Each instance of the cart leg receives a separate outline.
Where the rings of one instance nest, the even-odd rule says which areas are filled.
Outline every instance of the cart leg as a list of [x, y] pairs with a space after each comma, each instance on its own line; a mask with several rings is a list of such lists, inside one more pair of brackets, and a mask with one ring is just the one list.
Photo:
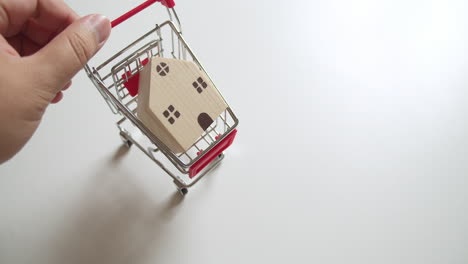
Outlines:
[[120, 131], [120, 136], [125, 146], [127, 146], [129, 149], [133, 144], [133, 142], [129, 139], [128, 135], [124, 131]]
[[174, 183], [177, 187], [178, 192], [183, 196], [186, 196], [188, 192], [188, 188], [183, 186], [181, 183], [176, 180], [173, 181]]
[[181, 188], [178, 188], [179, 193], [183, 196], [186, 196], [188, 192], [188, 189], [185, 187]]

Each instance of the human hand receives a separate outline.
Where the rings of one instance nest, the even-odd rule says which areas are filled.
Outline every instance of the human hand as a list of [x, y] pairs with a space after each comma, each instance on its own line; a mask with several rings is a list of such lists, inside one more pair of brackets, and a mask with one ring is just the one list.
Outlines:
[[37, 128], [48, 105], [59, 102], [63, 96], [62, 90], [67, 89], [71, 83], [71, 79], [102, 46], [110, 34], [111, 28], [109, 20], [102, 15], [92, 15], [80, 18], [61, 0], [0, 0], [0, 128], [0, 164], [14, 156], [26, 143], [31, 137]]

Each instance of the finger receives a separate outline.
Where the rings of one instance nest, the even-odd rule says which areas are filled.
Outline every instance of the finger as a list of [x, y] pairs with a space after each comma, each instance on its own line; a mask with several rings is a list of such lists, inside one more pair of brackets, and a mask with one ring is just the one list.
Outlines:
[[78, 15], [62, 0], [16, 0], [12, 1], [4, 0], [0, 0], [0, 34], [9, 37], [17, 34], [23, 30], [28, 33], [26, 35], [30, 34], [35, 29], [28, 30], [28, 21], [32, 19], [52, 33], [58, 33], [74, 21], [78, 19]]
[[22, 31], [23, 34], [35, 42], [40, 45], [45, 45], [68, 26], [80, 17], [64, 3], [60, 0], [41, 0], [38, 4], [36, 17], [28, 21], [25, 25]]
[[33, 41], [38, 45], [44, 46], [46, 44], [54, 37], [54, 32], [51, 31], [46, 28], [34, 20], [29, 20], [22, 31], [22, 34], [28, 38]]
[[104, 43], [107, 39], [111, 31], [110, 22], [107, 18], [101, 15], [89, 15], [75, 22], [71, 25], [33, 56], [34, 63], [41, 66], [40, 72], [44, 76], [49, 76], [48, 80], [50, 92], [56, 93], [62, 89], [72, 78], [78, 71], [82, 69], [87, 62], [97, 51]]
[[23, 40], [22, 49], [22, 53], [19, 54], [22, 56], [29, 56], [34, 54], [42, 48], [42, 46], [38, 45], [34, 42], [32, 41], [28, 38], [24, 37]]
[[49, 31], [59, 33], [69, 25], [80, 18], [66, 3], [61, 0], [39, 0], [38, 3], [34, 20], [39, 24]]
[[[2, 53], [4, 53], [17, 57], [21, 56], [19, 54], [11, 44], [2, 36], [0, 36], [0, 49]], [[20, 44], [19, 42], [18, 44]]]
[[58, 92], [54, 98], [52, 99], [51, 104], [55, 104], [59, 102], [63, 99], [63, 94], [62, 92]]
[[12, 47], [13, 47], [19, 56], [27, 56], [31, 55], [35, 53], [42, 48], [41, 47], [41, 46], [32, 41], [28, 38], [20, 34], [13, 37], [7, 39], [7, 40], [11, 46]]
[[71, 79], [62, 90], [63, 91], [65, 91], [71, 87], [72, 83]]
[[13, 0], [15, 1], [0, 0], [0, 34], [4, 36], [9, 37], [15, 35], [20, 32], [23, 26], [27, 20], [35, 14], [38, 0]]
[[22, 42], [23, 36], [21, 35], [17, 35], [12, 37], [6, 39], [6, 40], [11, 47], [19, 54], [23, 53], [22, 52]]
[[64, 96], [63, 91], [65, 91], [66, 90], [71, 86], [72, 82], [73, 81], [69, 81], [69, 82], [62, 90], [62, 91], [58, 92], [55, 97], [51, 101], [52, 104], [55, 104], [61, 101], [62, 100]]

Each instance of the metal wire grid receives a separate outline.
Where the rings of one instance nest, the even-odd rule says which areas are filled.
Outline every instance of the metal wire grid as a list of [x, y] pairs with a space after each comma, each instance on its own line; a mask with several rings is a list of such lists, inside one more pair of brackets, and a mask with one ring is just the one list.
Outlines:
[[[121, 114], [125, 116], [118, 124], [119, 128], [131, 139], [133, 135], [119, 126], [128, 119], [145, 134], [155, 146], [146, 148], [137, 144], [136, 140], [132, 140], [141, 149], [148, 152], [149, 156], [154, 158], [154, 153], [160, 151], [166, 156], [181, 173], [187, 174], [189, 167], [199, 160], [201, 156], [208, 152], [219, 142], [235, 129], [238, 123], [236, 116], [230, 108], [226, 109], [192, 146], [186, 152], [180, 153], [173, 153], [161, 142], [141, 123], [136, 115], [138, 103], [138, 96], [132, 97], [123, 84], [138, 73], [144, 67], [143, 60], [156, 56], [165, 57], [163, 36], [169, 36], [170, 46], [170, 56], [175, 59], [191, 60], [195, 63], [204, 71], [204, 69], [194, 55], [186, 43], [181, 34], [179, 29], [169, 20], [160, 25], [157, 25], [150, 31], [97, 67], [92, 69], [86, 66], [88, 74], [115, 114]], [[110, 65], [120, 59], [120, 60], [112, 66], [110, 72], [104, 73], [106, 66]], [[141, 43], [147, 43], [133, 51], [130, 50]], [[171, 176], [174, 176], [164, 168]], [[157, 164], [163, 167], [162, 164]]]

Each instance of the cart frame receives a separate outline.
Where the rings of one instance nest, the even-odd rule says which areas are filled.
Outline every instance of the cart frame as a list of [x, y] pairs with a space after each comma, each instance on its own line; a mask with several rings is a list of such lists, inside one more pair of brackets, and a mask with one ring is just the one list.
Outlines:
[[207, 174], [220, 164], [224, 157], [223, 151], [231, 145], [236, 135], [239, 121], [233, 111], [229, 106], [187, 151], [180, 153], [174, 153], [151, 132], [139, 119], [136, 114], [136, 108], [138, 104], [138, 96], [132, 97], [124, 86], [132, 77], [136, 78], [148, 59], [155, 56], [164, 57], [165, 53], [163, 41], [167, 35], [170, 42], [170, 57], [175, 59], [192, 60], [211, 79], [202, 65], [188, 45], [182, 35], [181, 24], [174, 7], [175, 2], [167, 0], [149, 0], [111, 22], [113, 28], [155, 3], [160, 1], [167, 8], [169, 19], [155, 27], [140, 37], [96, 67], [85, 65], [85, 70], [87, 75], [107, 103], [114, 114], [121, 117], [117, 124], [121, 138], [127, 147], [136, 146], [142, 151], [171, 177], [182, 195], [186, 195], [189, 189]]

